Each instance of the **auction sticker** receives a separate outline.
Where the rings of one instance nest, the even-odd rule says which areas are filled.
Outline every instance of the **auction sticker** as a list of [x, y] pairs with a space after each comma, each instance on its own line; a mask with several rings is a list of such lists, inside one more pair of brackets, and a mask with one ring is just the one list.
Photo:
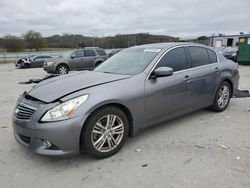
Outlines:
[[144, 49], [144, 52], [150, 52], [157, 53], [161, 51], [161, 49]]

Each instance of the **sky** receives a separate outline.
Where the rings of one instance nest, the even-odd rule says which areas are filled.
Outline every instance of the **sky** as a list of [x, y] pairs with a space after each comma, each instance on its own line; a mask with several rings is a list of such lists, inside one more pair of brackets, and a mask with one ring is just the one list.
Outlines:
[[20, 36], [29, 30], [39, 31], [43, 36], [50, 36], [56, 34], [81, 34], [87, 36], [110, 36], [118, 34], [147, 33], [172, 36], [177, 37], [208, 36], [219, 33], [228, 34], [250, 33], [250, 0], [87, 0], [0, 0], [0, 37], [9, 34]]

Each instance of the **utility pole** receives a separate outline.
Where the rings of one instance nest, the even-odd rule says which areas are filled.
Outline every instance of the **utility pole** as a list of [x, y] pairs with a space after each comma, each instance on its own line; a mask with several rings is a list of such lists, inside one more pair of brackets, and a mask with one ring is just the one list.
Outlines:
[[95, 47], [95, 36], [93, 35], [92, 39], [93, 47]]
[[129, 36], [127, 36], [127, 42], [129, 48]]

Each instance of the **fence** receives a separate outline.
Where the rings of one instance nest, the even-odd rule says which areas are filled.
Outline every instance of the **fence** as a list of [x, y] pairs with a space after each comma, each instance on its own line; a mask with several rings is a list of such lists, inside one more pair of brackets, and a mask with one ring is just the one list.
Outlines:
[[11, 61], [13, 62], [20, 58], [29, 57], [27, 56], [34, 55], [49, 55], [53, 57], [57, 57], [62, 56], [65, 51], [42, 51], [38, 52], [16, 52], [12, 53], [6, 52], [0, 53], [0, 63], [6, 63]]

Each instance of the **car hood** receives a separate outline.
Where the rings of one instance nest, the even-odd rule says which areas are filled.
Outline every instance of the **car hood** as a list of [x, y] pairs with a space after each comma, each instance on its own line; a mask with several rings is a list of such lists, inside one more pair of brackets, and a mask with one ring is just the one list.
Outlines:
[[42, 101], [46, 103], [50, 103], [75, 92], [88, 88], [116, 81], [125, 79], [131, 77], [131, 75], [126, 75], [112, 74], [93, 71], [85, 71], [83, 72], [79, 72], [66, 75], [59, 76], [45, 80], [34, 86], [32, 90], [28, 92], [28, 96], [29, 95], [34, 98]]

